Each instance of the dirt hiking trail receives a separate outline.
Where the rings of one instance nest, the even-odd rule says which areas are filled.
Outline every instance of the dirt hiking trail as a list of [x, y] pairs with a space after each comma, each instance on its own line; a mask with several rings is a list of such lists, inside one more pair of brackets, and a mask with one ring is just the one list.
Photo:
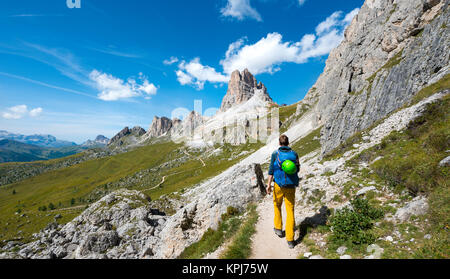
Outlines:
[[[306, 251], [302, 244], [298, 244], [294, 249], [290, 249], [285, 238], [280, 238], [273, 232], [274, 224], [274, 216], [273, 197], [272, 194], [266, 196], [260, 204], [258, 205], [257, 210], [259, 217], [256, 227], [256, 232], [252, 238], [252, 254], [250, 259], [295, 259]], [[283, 230], [284, 232], [286, 217], [286, 209], [283, 201], [282, 211], [283, 223]], [[295, 230], [295, 239], [298, 239], [299, 235], [299, 231]]]

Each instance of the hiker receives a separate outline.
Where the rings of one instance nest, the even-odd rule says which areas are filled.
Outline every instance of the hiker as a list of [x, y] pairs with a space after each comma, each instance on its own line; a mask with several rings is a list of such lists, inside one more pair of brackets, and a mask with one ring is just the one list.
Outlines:
[[279, 139], [280, 148], [273, 152], [269, 169], [268, 184], [266, 190], [270, 196], [272, 189], [271, 185], [274, 181], [274, 191], [273, 195], [274, 207], [274, 228], [275, 234], [281, 238], [284, 237], [282, 229], [282, 216], [281, 207], [284, 199], [287, 214], [286, 227], [286, 238], [289, 248], [294, 248], [296, 244], [294, 240], [294, 234], [295, 218], [294, 214], [295, 198], [295, 191], [299, 184], [299, 180], [298, 173], [300, 169], [300, 166], [298, 154], [289, 147], [289, 138], [285, 135], [281, 135]]

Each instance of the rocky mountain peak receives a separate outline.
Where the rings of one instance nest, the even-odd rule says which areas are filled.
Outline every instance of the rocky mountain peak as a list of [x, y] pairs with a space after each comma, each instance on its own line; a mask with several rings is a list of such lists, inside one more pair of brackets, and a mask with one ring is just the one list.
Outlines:
[[256, 90], [262, 90], [265, 101], [272, 102], [271, 98], [267, 92], [267, 88], [265, 86], [262, 82], [258, 82], [248, 69], [246, 69], [242, 72], [239, 72], [239, 70], [234, 71], [231, 76], [228, 86], [227, 92], [223, 99], [220, 111], [224, 112], [228, 109], [236, 105], [243, 103], [247, 101], [254, 96]]
[[103, 135], [99, 135], [95, 138], [95, 142], [106, 144], [108, 143], [109, 139]]
[[[146, 132], [142, 127], [136, 126], [131, 129], [130, 130], [128, 126], [123, 129], [117, 134], [108, 142], [108, 146], [115, 145], [122, 146], [125, 142], [125, 138], [128, 137], [138, 138], [145, 134], [146, 134]], [[134, 142], [134, 140], [131, 141]]]
[[153, 120], [147, 133], [148, 138], [149, 137], [158, 137], [163, 135], [167, 133], [173, 126], [173, 121], [166, 117], [161, 117], [154, 116]]

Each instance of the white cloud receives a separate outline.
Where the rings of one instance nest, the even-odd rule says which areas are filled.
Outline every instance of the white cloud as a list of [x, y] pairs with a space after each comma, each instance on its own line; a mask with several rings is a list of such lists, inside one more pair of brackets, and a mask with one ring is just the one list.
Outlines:
[[354, 16], [358, 13], [359, 9], [355, 9], [344, 16], [340, 11], [334, 13], [318, 25], [315, 29], [315, 34], [307, 34], [302, 37], [300, 41], [296, 42], [283, 41], [282, 35], [276, 32], [267, 34], [267, 36], [262, 38], [254, 44], [246, 44], [247, 38], [242, 38], [230, 44], [225, 54], [225, 58], [219, 61], [223, 68], [223, 73], [217, 72], [214, 68], [202, 65], [198, 57], [188, 63], [182, 61], [179, 65], [179, 70], [176, 72], [178, 80], [182, 85], [192, 85], [202, 90], [206, 81], [213, 83], [223, 83], [228, 82], [230, 74], [237, 69], [241, 71], [246, 68], [255, 75], [263, 73], [268, 73], [272, 74], [280, 70], [281, 63], [294, 63], [298, 64], [307, 63], [309, 59], [323, 56], [329, 54], [330, 51], [339, 45], [344, 38], [344, 32], [346, 28], [351, 22]]
[[126, 81], [115, 77], [109, 74], [103, 73], [93, 69], [89, 76], [91, 80], [95, 82], [96, 88], [101, 91], [98, 95], [98, 98], [105, 101], [116, 101], [122, 99], [126, 99], [141, 96], [143, 96], [147, 99], [149, 99], [151, 95], [155, 95], [158, 89], [155, 85], [149, 82], [147, 78], [141, 72], [139, 75], [139, 80], [143, 83], [139, 84], [135, 79], [130, 78]]
[[44, 111], [41, 107], [33, 109], [29, 111], [27, 106], [25, 105], [18, 105], [13, 107], [7, 108], [7, 110], [6, 111], [2, 113], [2, 117], [6, 119], [16, 119], [14, 120], [20, 119], [28, 115], [31, 117], [38, 117]]
[[250, 0], [228, 0], [227, 6], [223, 8], [222, 7], [221, 12], [223, 16], [229, 16], [235, 18], [239, 20], [243, 20], [248, 17], [254, 19], [258, 21], [262, 21], [261, 15], [250, 5]]
[[343, 19], [344, 24], [349, 25], [355, 16], [358, 14], [360, 9], [358, 8], [356, 8], [345, 16], [344, 21]]
[[319, 24], [316, 28], [316, 31], [317, 35], [323, 34], [323, 33], [328, 31], [333, 28], [334, 28], [339, 25], [340, 22], [339, 19], [341, 17], [342, 13], [341, 11], [336, 11], [338, 12], [335, 12], [324, 21]]
[[169, 58], [171, 59], [167, 59], [162, 62], [166, 65], [171, 65], [179, 61], [180, 60], [176, 57], [172, 56], [172, 57]]
[[300, 6], [301, 6], [307, 1], [305, 0], [300, 0], [298, 1]]
[[223, 67], [224, 73], [228, 74], [237, 69], [242, 71], [247, 67], [253, 74], [268, 73], [273, 73], [280, 70], [280, 64], [288, 62], [297, 64], [306, 63], [310, 58], [319, 57], [328, 54], [333, 48], [337, 47], [344, 37], [344, 31], [353, 18], [360, 9], [355, 9], [344, 17], [342, 17], [342, 12], [335, 12], [316, 27], [316, 34], [305, 34], [299, 42], [283, 42], [281, 34], [275, 32], [269, 34], [254, 44], [250, 45], [244, 45], [242, 39], [235, 42], [230, 45], [224, 59], [220, 62]]
[[41, 115], [43, 111], [44, 110], [40, 107], [38, 108], [32, 109], [29, 113], [30, 116], [33, 117], [37, 117]]
[[225, 75], [218, 73], [214, 68], [207, 66], [202, 65], [199, 58], [196, 58], [187, 63], [183, 60], [178, 66], [179, 70], [176, 73], [180, 84], [185, 85], [187, 84], [195, 86], [199, 89], [203, 89], [205, 81], [208, 81], [214, 83], [228, 82], [229, 77]]

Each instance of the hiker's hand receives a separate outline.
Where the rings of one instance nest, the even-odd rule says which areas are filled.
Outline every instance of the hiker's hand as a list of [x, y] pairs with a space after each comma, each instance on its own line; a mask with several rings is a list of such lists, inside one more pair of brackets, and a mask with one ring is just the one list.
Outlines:
[[271, 185], [268, 185], [266, 188], [266, 192], [269, 196], [271, 194], [272, 188], [271, 190]]

